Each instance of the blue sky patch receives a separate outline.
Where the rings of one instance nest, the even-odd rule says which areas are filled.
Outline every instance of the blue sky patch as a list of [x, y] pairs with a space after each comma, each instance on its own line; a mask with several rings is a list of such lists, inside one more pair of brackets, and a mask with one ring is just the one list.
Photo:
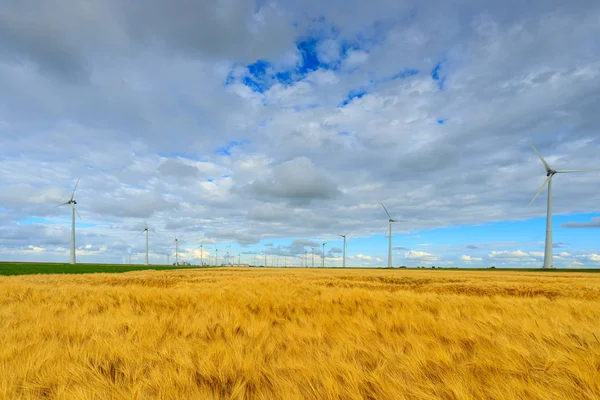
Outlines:
[[446, 78], [446, 77], [447, 76], [443, 75], [442, 66], [442, 62], [438, 62], [434, 67], [431, 72], [431, 76], [434, 81], [436, 81], [438, 86], [441, 91], [442, 89], [443, 91]]
[[346, 99], [340, 103], [340, 106], [345, 106], [357, 98], [359, 99], [363, 97], [367, 92], [363, 90], [351, 90], [348, 95], [347, 99]]
[[446, 119], [437, 119], [437, 121], [436, 122], [441, 125], [446, 124], [444, 123], [448, 120]]
[[242, 79], [242, 83], [253, 91], [259, 93], [263, 93], [269, 88], [265, 85], [260, 83], [254, 80], [249, 77], [245, 77]]
[[403, 79], [409, 77], [418, 75], [420, 71], [417, 69], [404, 69], [404, 70], [396, 74], [391, 77], [392, 80], [399, 79]]
[[20, 224], [28, 225], [37, 224], [54, 224], [54, 222], [48, 220], [43, 218], [35, 217], [28, 217], [22, 220], [14, 221]]
[[307, 39], [309, 40], [304, 40], [297, 43], [297, 48], [300, 53], [302, 58], [302, 62], [296, 71], [301, 75], [305, 75], [312, 71], [319, 69], [320, 64], [317, 53], [316, 47], [318, 43], [318, 39]]
[[240, 147], [248, 143], [249, 143], [249, 141], [245, 139], [241, 141], [229, 141], [225, 146], [218, 148], [217, 148], [215, 152], [219, 155], [224, 156], [230, 156], [231, 154], [231, 150], [236, 147]]

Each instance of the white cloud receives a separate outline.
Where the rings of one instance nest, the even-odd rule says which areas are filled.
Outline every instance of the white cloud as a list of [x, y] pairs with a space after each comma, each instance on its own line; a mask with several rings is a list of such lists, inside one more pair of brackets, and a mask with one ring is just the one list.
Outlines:
[[513, 259], [515, 260], [529, 258], [530, 256], [529, 254], [521, 250], [517, 250], [515, 251], [491, 251], [488, 255], [489, 258], [502, 259]]
[[529, 255], [534, 256], [532, 257], [543, 258], [544, 256], [544, 252], [529, 252]]
[[462, 255], [461, 258], [462, 261], [469, 262], [481, 261], [484, 260], [480, 257], [472, 257], [468, 255]]
[[439, 257], [430, 253], [426, 252], [412, 250], [410, 251], [409, 251], [404, 254], [405, 258], [412, 260], [427, 261], [434, 261], [438, 260]]
[[371, 256], [361, 254], [357, 254], [356, 258], [362, 260], [368, 261], [372, 261], [373, 259], [373, 257]]
[[572, 268], [575, 269], [584, 267], [585, 264], [579, 261], [573, 261], [569, 263], [568, 268]]
[[598, 254], [593, 253], [585, 256], [589, 261], [596, 262], [600, 262], [600, 255]]

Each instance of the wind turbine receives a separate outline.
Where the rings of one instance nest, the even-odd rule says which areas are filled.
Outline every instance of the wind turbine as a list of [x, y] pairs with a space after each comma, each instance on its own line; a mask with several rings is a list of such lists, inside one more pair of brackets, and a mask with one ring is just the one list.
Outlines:
[[78, 202], [74, 199], [74, 195], [79, 182], [80, 178], [78, 178], [70, 199], [66, 202], [58, 205], [58, 206], [69, 205], [69, 203], [72, 207], [72, 218], [71, 235], [70, 258], [70, 264], [76, 264], [75, 241], [75, 213], [81, 219], [82, 219], [77, 210], [75, 206]]
[[148, 232], [149, 230], [146, 222], [144, 230], [141, 231], [136, 238], [138, 237], [145, 232], [146, 234], [146, 248], [145, 261], [145, 265], [147, 266], [149, 265], [148, 256]]
[[546, 171], [547, 178], [542, 185], [532, 200], [528, 205], [532, 204], [542, 191], [547, 184], [548, 186], [547, 210], [546, 225], [546, 232], [543, 270], [553, 268], [552, 233], [552, 179], [555, 174], [560, 173], [568, 173], [587, 172], [600, 171], [599, 169], [583, 170], [553, 170], [530, 141], [530, 144], [532, 148], [540, 159]]
[[325, 248], [326, 242], [323, 242], [322, 245], [323, 249], [322, 260], [322, 267], [326, 266], [325, 265]]
[[392, 219], [388, 211], [382, 203], [382, 206], [388, 216], [389, 220], [388, 219], [389, 225], [389, 238], [388, 259], [388, 268], [392, 268], [392, 223], [396, 222], [400, 222], [400, 220], [396, 220]]
[[204, 265], [203, 260], [203, 244], [201, 244], [201, 245], [194, 249], [195, 250], [199, 248], [201, 249], [201, 263], [202, 267]]
[[175, 254], [176, 261], [175, 265], [178, 266], [178, 240], [177, 236], [175, 236], [174, 241], [176, 249]]
[[[308, 252], [306, 249], [304, 252], [303, 262], [304, 260], [304, 265], [307, 269], [308, 267]], [[314, 262], [313, 264], [313, 269], [314, 267]]]
[[343, 235], [339, 234], [337, 235], [343, 238], [344, 245], [343, 243], [343, 268], [347, 267], [346, 266], [346, 238], [350, 231]]

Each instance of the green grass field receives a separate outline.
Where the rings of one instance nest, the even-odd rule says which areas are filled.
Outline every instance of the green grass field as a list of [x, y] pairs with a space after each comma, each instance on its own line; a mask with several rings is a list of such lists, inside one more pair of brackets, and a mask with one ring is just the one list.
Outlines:
[[[98, 273], [119, 273], [131, 271], [152, 270], [186, 269], [207, 268], [219, 268], [215, 266], [186, 266], [154, 265], [146, 266], [137, 264], [133, 265], [121, 264], [98, 264], [82, 263], [73, 265], [65, 263], [18, 262], [0, 262], [0, 275], [53, 274], [75, 274]], [[510, 271], [517, 272], [582, 272], [593, 273], [600, 272], [600, 269], [551, 269], [547, 270], [539, 269], [528, 269], [504, 268], [486, 269], [464, 268], [426, 268], [427, 270], [438, 271], [487, 271], [491, 272], [495, 271], [502, 272]], [[333, 267], [329, 266], [324, 269], [342, 269], [339, 267]], [[281, 268], [302, 268], [300, 267], [278, 267]], [[354, 270], [363, 268], [347, 268]], [[393, 268], [389, 270], [398, 270], [398, 268]], [[387, 270], [389, 268], [379, 268]], [[418, 268], [409, 268], [411, 270]]]
[[131, 271], [150, 270], [188, 269], [195, 268], [212, 268], [205, 266], [184, 266], [152, 265], [148, 266], [142, 265], [104, 264], [92, 264], [82, 263], [73, 265], [66, 263], [8, 262], [0, 262], [0, 275], [14, 275], [37, 274], [75, 274], [98, 273], [119, 273]]

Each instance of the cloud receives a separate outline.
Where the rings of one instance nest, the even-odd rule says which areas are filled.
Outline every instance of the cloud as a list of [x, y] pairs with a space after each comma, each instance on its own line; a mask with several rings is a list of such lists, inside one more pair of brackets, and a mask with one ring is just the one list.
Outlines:
[[570, 228], [600, 228], [600, 217], [595, 217], [597, 218], [593, 218], [591, 221], [585, 222], [571, 222], [563, 223], [562, 222], [561, 227]]
[[198, 168], [194, 166], [186, 164], [178, 160], [168, 159], [162, 162], [158, 168], [158, 172], [166, 176], [175, 177], [180, 177], [184, 178], [189, 177], [197, 177], [200, 172]]
[[482, 261], [483, 259], [479, 257], [473, 257], [466, 255], [462, 255], [461, 258], [462, 261], [469, 262]]
[[598, 254], [593, 253], [591, 254], [585, 255], [584, 257], [590, 261], [597, 263], [600, 262], [600, 255]]
[[439, 257], [430, 253], [427, 252], [417, 251], [412, 250], [405, 253], [405, 258], [412, 260], [427, 261], [435, 261], [439, 259]]
[[[123, 191], [116, 196], [111, 200], [102, 202], [95, 199], [90, 201], [90, 208], [93, 212], [104, 215], [109, 215], [117, 217], [149, 218], [155, 213], [162, 211], [173, 210], [177, 209], [177, 204], [173, 204], [158, 193], [154, 192], [144, 192], [140, 191], [132, 192]], [[171, 226], [172, 229], [177, 226]]]
[[254, 182], [248, 186], [248, 190], [260, 197], [267, 197], [287, 200], [292, 203], [301, 204], [306, 204], [319, 199], [323, 200], [333, 198], [339, 194], [339, 190], [325, 171], [319, 169], [312, 161], [305, 157], [298, 157], [275, 166], [268, 178]]
[[529, 256], [531, 255], [521, 250], [517, 250], [515, 251], [491, 251], [488, 255], [489, 258], [501, 259], [516, 260], [522, 259], [531, 257]]
[[372, 256], [364, 255], [359, 253], [359, 254], [356, 255], [356, 258], [360, 260], [371, 261], [373, 260], [373, 258]]
[[544, 256], [544, 252], [529, 252], [529, 255], [534, 256], [532, 257], [543, 258]]
[[567, 268], [574, 269], [576, 269], [584, 267], [585, 264], [579, 261], [572, 261], [568, 266]]

